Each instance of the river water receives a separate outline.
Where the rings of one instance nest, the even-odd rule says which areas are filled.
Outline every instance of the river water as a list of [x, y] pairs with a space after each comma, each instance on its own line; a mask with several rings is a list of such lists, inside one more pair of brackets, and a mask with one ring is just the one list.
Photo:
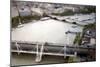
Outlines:
[[43, 21], [39, 21], [33, 22], [26, 24], [24, 24], [23, 27], [19, 28], [16, 29], [12, 31], [12, 40], [23, 41], [39, 42], [48, 42], [53, 43], [68, 44], [72, 44], [75, 36], [75, 34], [66, 34], [64, 33], [68, 31], [71, 30], [69, 31], [81, 32], [82, 31], [82, 27], [76, 26], [78, 27], [74, 28], [71, 27], [75, 25], [71, 24], [70, 24], [55, 20], [51, 19], [48, 20]]

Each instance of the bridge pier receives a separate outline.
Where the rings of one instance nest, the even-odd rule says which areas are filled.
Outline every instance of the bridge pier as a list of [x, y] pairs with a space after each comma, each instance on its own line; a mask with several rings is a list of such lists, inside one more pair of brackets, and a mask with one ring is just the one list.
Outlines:
[[64, 58], [66, 58], [66, 44], [64, 47]]
[[35, 61], [38, 62], [39, 62], [43, 59], [42, 58], [44, 47], [44, 43], [42, 43], [39, 51], [39, 46], [41, 45], [37, 44], [36, 46], [37, 52], [36, 54], [36, 58]]
[[[15, 45], [18, 51], [20, 51], [20, 45], [16, 42], [15, 41]], [[18, 56], [20, 53], [21, 52], [18, 52]]]
[[77, 56], [77, 52], [74, 52], [75, 58]]

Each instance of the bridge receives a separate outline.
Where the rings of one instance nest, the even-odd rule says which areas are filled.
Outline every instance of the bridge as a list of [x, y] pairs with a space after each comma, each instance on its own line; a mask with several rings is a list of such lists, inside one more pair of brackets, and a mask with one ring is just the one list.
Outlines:
[[[85, 25], [80, 24], [75, 21], [76, 22], [70, 22], [65, 19], [63, 19], [61, 20], [56, 17], [54, 17], [50, 15], [46, 16], [49, 17], [50, 17], [50, 18], [55, 20], [60, 21], [67, 23], [72, 24], [83, 27]], [[78, 22], [80, 22], [79, 20]]]
[[35, 42], [21, 41], [12, 41], [11, 44], [11, 52], [15, 52], [19, 54], [18, 55], [21, 53], [36, 54], [36, 60], [34, 61], [39, 62], [42, 60], [42, 56], [44, 55], [48, 55], [63, 56], [65, 59], [66, 57], [67, 56], [77, 56], [78, 53], [86, 53], [90, 50], [95, 50], [95, 48], [94, 47], [80, 46], [70, 45], [72, 46], [65, 44], [52, 43], [44, 42], [46, 43], [40, 42]]
[[73, 34], [77, 34], [82, 32], [78, 32], [68, 31], [64, 33], [66, 33], [66, 34], [70, 33]]

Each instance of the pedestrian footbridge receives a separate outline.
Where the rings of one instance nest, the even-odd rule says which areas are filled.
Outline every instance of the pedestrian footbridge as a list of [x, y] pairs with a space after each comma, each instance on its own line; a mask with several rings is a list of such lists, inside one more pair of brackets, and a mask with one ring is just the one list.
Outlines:
[[40, 42], [35, 42], [21, 41], [12, 41], [11, 44], [11, 52], [19, 53], [17, 54], [19, 55], [21, 53], [36, 54], [36, 60], [34, 61], [39, 62], [42, 60], [42, 56], [44, 55], [48, 55], [63, 56], [65, 59], [67, 55], [68, 56], [77, 56], [77, 53], [84, 52], [82, 53], [87, 52], [90, 50], [94, 50], [94, 48], [92, 47], [76, 46], [74, 45], [70, 46], [66, 44], [62, 44], [52, 43], [44, 42], [46, 43]]

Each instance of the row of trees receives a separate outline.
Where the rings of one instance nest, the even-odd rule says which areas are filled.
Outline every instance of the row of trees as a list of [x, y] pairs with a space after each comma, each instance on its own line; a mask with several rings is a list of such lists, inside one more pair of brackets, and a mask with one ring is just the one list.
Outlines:
[[82, 36], [81, 38], [80, 34], [81, 36], [81, 33], [78, 33], [78, 35], [77, 33], [73, 43], [76, 44], [80, 45], [81, 43]]
[[21, 23], [22, 24], [30, 22], [32, 20], [38, 20], [42, 17], [35, 15], [33, 16], [19, 16], [21, 17], [17, 16], [12, 18], [11, 20], [12, 24], [11, 22], [13, 28], [16, 27]]
[[96, 28], [96, 23], [92, 23], [92, 24], [85, 25], [83, 29], [82, 36], [81, 35], [80, 37], [81, 33], [76, 34], [76, 36], [74, 40], [73, 44], [76, 44], [81, 45], [83, 34], [84, 36], [84, 31], [90, 29], [95, 30]]
[[87, 14], [92, 13], [96, 13], [96, 7], [94, 6], [86, 6], [82, 9], [80, 9], [78, 13]]
[[80, 7], [78, 11], [68, 10], [63, 11], [65, 12], [59, 13], [52, 13], [53, 15], [62, 16], [73, 15], [77, 13], [77, 14], [81, 14], [79, 13], [83, 14], [96, 13], [96, 7], [94, 6], [83, 6], [85, 7], [81, 9]]

